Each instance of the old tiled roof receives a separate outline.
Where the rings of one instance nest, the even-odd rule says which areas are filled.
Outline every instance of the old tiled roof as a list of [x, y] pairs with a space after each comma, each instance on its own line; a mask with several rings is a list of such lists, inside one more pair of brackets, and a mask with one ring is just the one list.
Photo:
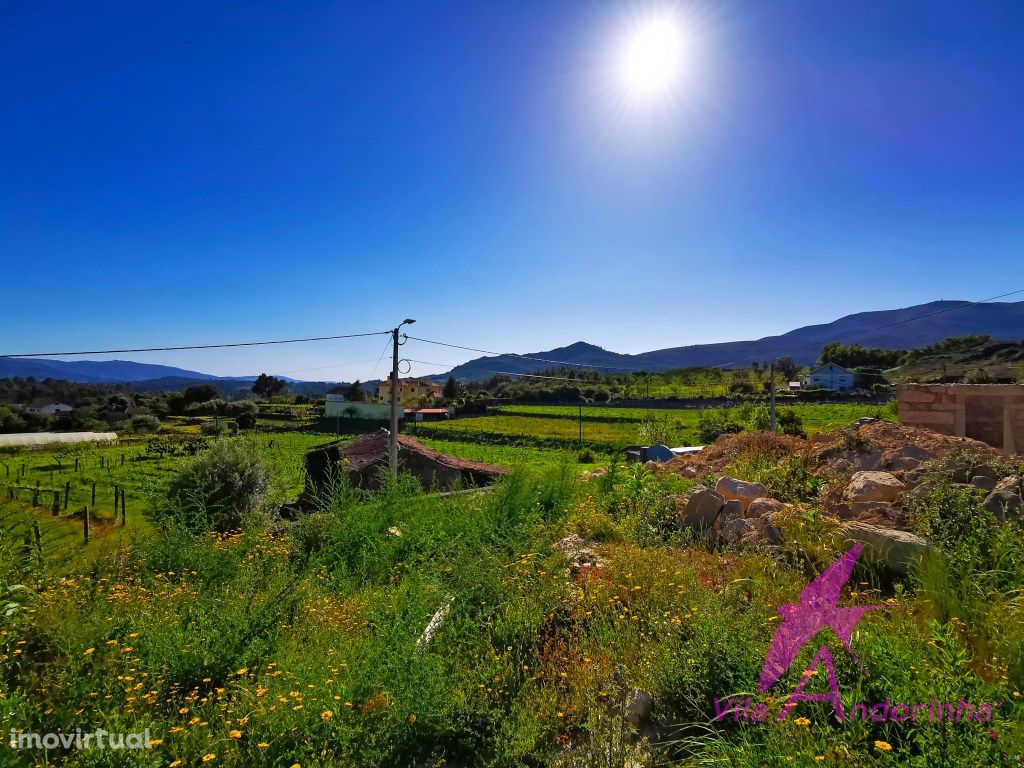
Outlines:
[[[348, 461], [348, 468], [352, 471], [359, 471], [378, 462], [387, 460], [389, 453], [389, 431], [383, 428], [346, 445], [339, 447], [340, 458]], [[414, 438], [398, 434], [399, 454], [403, 451], [413, 451], [448, 468], [494, 474], [505, 474], [506, 470], [501, 467], [454, 457], [435, 451]]]

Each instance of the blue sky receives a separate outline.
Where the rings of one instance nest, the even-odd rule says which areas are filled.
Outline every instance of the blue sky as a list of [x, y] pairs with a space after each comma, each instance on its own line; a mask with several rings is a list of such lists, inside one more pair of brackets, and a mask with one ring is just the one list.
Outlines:
[[[1024, 286], [1024, 4], [991, 2], [779, 0], [775, 2], [443, 2], [197, 3], [180, 1], [137, 3], [6, 3], [0, 11], [0, 246], [6, 274], [0, 313], [0, 348], [4, 353], [231, 341], [379, 330], [414, 316], [418, 335], [486, 349], [532, 352], [584, 339], [621, 352], [763, 336], [858, 311], [905, 306], [941, 298], [979, 299]], [[693, 50], [678, 89], [653, 113], [625, 110], [606, 70], [624, 30], [654, 7], [683, 18]], [[297, 378], [366, 378], [384, 343], [374, 340], [130, 357], [225, 374], [292, 371]], [[409, 357], [453, 364], [475, 355], [410, 345]]]

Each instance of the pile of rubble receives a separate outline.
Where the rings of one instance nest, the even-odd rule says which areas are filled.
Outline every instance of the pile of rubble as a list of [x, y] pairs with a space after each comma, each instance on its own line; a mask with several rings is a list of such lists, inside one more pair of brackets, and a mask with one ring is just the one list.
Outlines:
[[1021, 522], [1024, 517], [1021, 475], [1007, 473], [1005, 459], [988, 445], [969, 439], [946, 436], [926, 430], [872, 420], [863, 420], [846, 429], [805, 440], [765, 433], [724, 436], [702, 453], [672, 460], [661, 468], [690, 477], [717, 477], [714, 488], [701, 484], [678, 501], [676, 523], [727, 544], [756, 541], [777, 544], [782, 542], [781, 523], [797, 509], [772, 497], [765, 486], [725, 474], [732, 463], [754, 453], [783, 460], [794, 455], [802, 458], [811, 471], [825, 480], [827, 486], [816, 506], [835, 519], [844, 538], [862, 543], [896, 572], [905, 572], [910, 562], [929, 547], [928, 542], [910, 531], [908, 511], [915, 497], [926, 491], [935, 472], [945, 472], [947, 481], [987, 493], [982, 505], [1001, 518]]

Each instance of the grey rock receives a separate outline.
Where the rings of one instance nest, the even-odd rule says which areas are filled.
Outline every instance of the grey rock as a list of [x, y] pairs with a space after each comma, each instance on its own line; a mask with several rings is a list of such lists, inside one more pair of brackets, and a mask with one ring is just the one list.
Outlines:
[[784, 507], [783, 503], [775, 499], [768, 497], [762, 497], [754, 500], [748, 505], [744, 513], [744, 517], [751, 519], [759, 518], [779, 512]]
[[768, 490], [761, 483], [750, 482], [728, 477], [721, 477], [716, 484], [715, 489], [725, 500], [740, 500], [744, 509], [755, 499], [768, 496]]
[[978, 488], [988, 491], [992, 491], [997, 484], [997, 480], [994, 478], [982, 475], [976, 475], [970, 479], [970, 484]]
[[754, 519], [735, 518], [722, 525], [720, 531], [722, 541], [727, 544], [734, 544], [750, 536], [758, 534], [758, 524]]
[[721, 494], [702, 485], [698, 485], [688, 495], [682, 518], [683, 523], [698, 530], [706, 530], [712, 528], [719, 513], [725, 502]]
[[892, 571], [899, 574], [906, 574], [911, 564], [924, 554], [930, 550], [931, 546], [928, 541], [912, 533], [877, 526], [857, 521], [846, 523], [843, 529], [844, 535], [849, 539], [863, 544], [867, 556], [881, 561]]
[[726, 525], [735, 520], [742, 519], [744, 514], [742, 502], [736, 499], [731, 499], [726, 501], [719, 513], [716, 522], [716, 527], [720, 530]]
[[885, 501], [893, 501], [906, 489], [906, 485], [888, 472], [874, 471], [861, 471], [854, 474], [845, 492], [845, 498], [852, 502]]
[[625, 704], [625, 720], [631, 725], [636, 726], [649, 718], [653, 709], [655, 701], [654, 696], [648, 692], [640, 689], [632, 689], [627, 694]]
[[1017, 475], [1012, 475], [999, 481], [985, 499], [983, 503], [984, 508], [1002, 520], [1010, 520], [1019, 523], [1024, 515], [1024, 490], [1022, 492], [1021, 477]]

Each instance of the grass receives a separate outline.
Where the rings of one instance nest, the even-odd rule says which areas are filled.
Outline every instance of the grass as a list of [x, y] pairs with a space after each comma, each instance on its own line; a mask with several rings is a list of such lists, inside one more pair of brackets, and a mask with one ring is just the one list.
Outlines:
[[[503, 406], [499, 415], [461, 419], [417, 425], [418, 433], [438, 439], [480, 443], [569, 448], [579, 445], [579, 408], [574, 406]], [[700, 443], [697, 430], [700, 411], [693, 409], [667, 409], [652, 411], [643, 409], [589, 406], [583, 409], [583, 443], [605, 451], [617, 450], [640, 442], [639, 427], [651, 414], [667, 423], [677, 445], [695, 445]], [[800, 417], [808, 434], [841, 428], [864, 416], [895, 420], [893, 409], [887, 405], [863, 404], [799, 404], [792, 406], [779, 406], [795, 411]], [[729, 409], [738, 414], [742, 409]]]
[[[402, 481], [369, 498], [340, 486], [324, 496], [317, 510], [285, 525], [254, 514], [237, 533], [218, 535], [132, 528], [90, 544], [52, 542], [73, 523], [7, 504], [0, 542], [0, 600], [15, 600], [15, 611], [0, 614], [0, 701], [8, 726], [39, 732], [71, 728], [139, 731], [148, 726], [155, 741], [150, 750], [0, 753], [28, 764], [167, 766], [466, 766], [581, 768], [638, 765], [920, 766], [1009, 765], [1021, 754], [1024, 623], [1019, 597], [1024, 581], [1018, 529], [979, 512], [978, 498], [958, 486], [939, 486], [916, 502], [914, 524], [936, 543], [935, 557], [908, 578], [895, 581], [860, 572], [842, 594], [843, 606], [886, 604], [861, 621], [852, 642], [868, 674], [862, 673], [831, 634], [820, 637], [831, 646], [845, 702], [1000, 702], [990, 723], [835, 722], [827, 702], [805, 702], [783, 723], [774, 718], [818, 645], [805, 650], [777, 687], [750, 697], [773, 711], [767, 722], [715, 721], [714, 699], [756, 690], [763, 657], [778, 624], [777, 606], [797, 600], [804, 587], [847, 546], [826, 521], [805, 505], [780, 522], [784, 544], [779, 551], [713, 548], [671, 529], [676, 498], [694, 482], [633, 465], [585, 483], [575, 480], [574, 452], [426, 439], [434, 447], [515, 469], [490, 493], [439, 498]], [[295, 488], [302, 449], [325, 435], [258, 437], [273, 468], [275, 489]], [[589, 570], [572, 569], [556, 542], [571, 533], [585, 537], [595, 563]], [[640, 727], [623, 714], [641, 690], [654, 698], [653, 711]], [[45, 541], [41, 561], [23, 541], [37, 520]], [[174, 467], [169, 462], [144, 501], [158, 502]], [[772, 463], [744, 457], [767, 481]], [[431, 622], [439, 626], [429, 641], [421, 638]], [[32, 592], [7, 592], [12, 584], [29, 586]], [[807, 690], [821, 691], [819, 674]]]

